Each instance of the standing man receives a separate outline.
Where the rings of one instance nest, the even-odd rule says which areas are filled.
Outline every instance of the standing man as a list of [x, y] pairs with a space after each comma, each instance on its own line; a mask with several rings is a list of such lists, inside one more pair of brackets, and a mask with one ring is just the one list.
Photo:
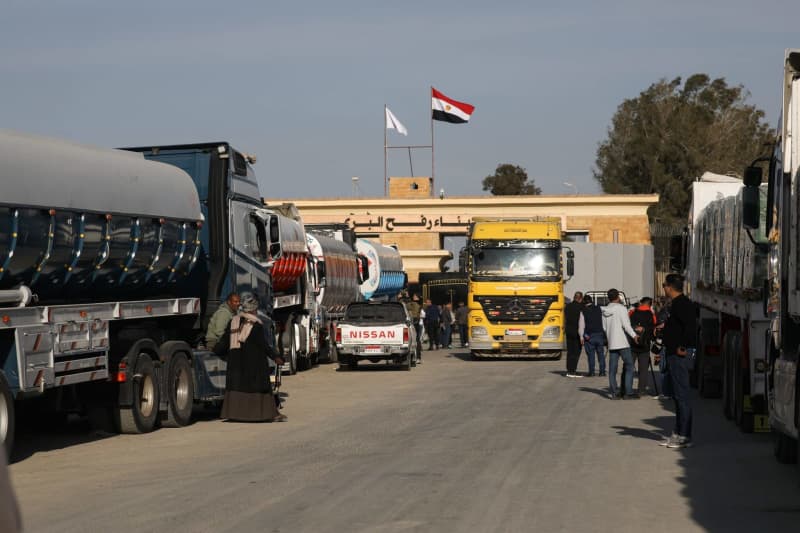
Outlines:
[[[406, 302], [406, 305], [413, 322], [417, 344], [418, 351], [421, 353], [422, 348], [421, 343], [422, 329], [420, 324], [421, 312], [421, 306], [419, 300], [419, 296], [415, 293], [411, 296], [411, 300]], [[421, 355], [417, 357], [418, 363], [421, 359]]]
[[576, 378], [583, 377], [577, 371], [577, 366], [582, 348], [579, 333], [579, 323], [581, 311], [583, 308], [583, 293], [578, 291], [574, 295], [572, 301], [565, 306], [565, 332], [567, 353], [566, 370], [566, 376], [572, 378]]
[[452, 304], [448, 301], [443, 307], [441, 319], [441, 333], [440, 346], [446, 348], [451, 348], [451, 342], [450, 340], [452, 332], [452, 328], [454, 321], [454, 317], [452, 311]]
[[582, 344], [585, 349], [588, 361], [589, 373], [590, 377], [595, 375], [595, 355], [599, 364], [599, 376], [606, 376], [605, 337], [603, 326], [602, 310], [594, 304], [592, 297], [588, 295], [583, 298], [584, 307], [581, 312], [579, 322], [579, 336]]
[[690, 400], [689, 373], [693, 366], [696, 346], [697, 319], [695, 305], [683, 293], [683, 278], [677, 274], [668, 274], [663, 285], [665, 294], [671, 301], [669, 317], [664, 325], [662, 335], [669, 372], [672, 382], [676, 416], [674, 432], [663, 444], [669, 448], [687, 448], [692, 446], [692, 413]]
[[213, 351], [218, 341], [220, 340], [234, 315], [237, 314], [240, 304], [240, 296], [234, 292], [229, 295], [227, 299], [213, 314], [209, 322], [205, 339], [207, 349]]
[[[637, 334], [633, 329], [625, 306], [621, 304], [618, 290], [613, 288], [607, 292], [609, 303], [603, 310], [603, 325], [608, 342], [609, 355], [608, 370], [610, 398], [614, 400], [622, 398], [624, 394], [624, 399], [639, 399], [638, 394], [633, 394], [633, 360], [629, 342], [626, 334], [638, 342], [639, 338]], [[621, 357], [624, 363], [624, 393], [621, 393], [617, 385], [617, 374], [618, 362]]]
[[438, 349], [439, 335], [439, 330], [441, 315], [439, 307], [433, 304], [430, 298], [425, 300], [425, 306], [424, 310], [425, 314], [424, 322], [429, 344], [429, 350]]
[[464, 302], [459, 302], [458, 306], [455, 312], [455, 319], [458, 327], [460, 340], [460, 345], [462, 348], [468, 346], [467, 335], [468, 314], [468, 310]]
[[[632, 326], [639, 336], [639, 341], [633, 343], [631, 347], [633, 355], [638, 371], [638, 393], [641, 397], [647, 394], [647, 385], [650, 380], [649, 374], [650, 364], [650, 345], [653, 338], [654, 329], [656, 324], [656, 316], [652, 308], [652, 298], [648, 297], [644, 297], [640, 301], [638, 306], [629, 313]], [[653, 383], [653, 395], [656, 395], [655, 390], [655, 383]]]

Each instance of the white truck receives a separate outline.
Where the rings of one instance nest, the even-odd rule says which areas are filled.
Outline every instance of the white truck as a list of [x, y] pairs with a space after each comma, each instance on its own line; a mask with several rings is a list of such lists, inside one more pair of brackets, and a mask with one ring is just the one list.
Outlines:
[[336, 343], [340, 368], [345, 369], [355, 369], [361, 360], [375, 363], [382, 361], [399, 365], [407, 371], [416, 364], [416, 343], [415, 326], [405, 306], [399, 302], [355, 302], [348, 306], [343, 319], [336, 328]]
[[[688, 223], [686, 276], [688, 294], [699, 307], [699, 343], [693, 379], [701, 395], [708, 397], [722, 396], [724, 416], [735, 421], [743, 431], [768, 430], [767, 411], [765, 343], [769, 322], [763, 306], [762, 291], [766, 275], [766, 235], [761, 231], [748, 230], [741, 225], [743, 181], [738, 178], [707, 173], [692, 184], [692, 203]], [[759, 194], [766, 198], [766, 188], [760, 187]], [[765, 212], [759, 212], [763, 229]]]
[[775, 436], [775, 456], [781, 462], [797, 462], [800, 451], [800, 368], [800, 214], [800, 192], [797, 187], [800, 182], [800, 49], [790, 49], [785, 51], [782, 81], [782, 104], [777, 139], [769, 162], [766, 199], [761, 196], [763, 169], [755, 165], [745, 170], [743, 195], [742, 226], [749, 231], [758, 230], [766, 235], [767, 253], [760, 261], [766, 264], [767, 272], [761, 296], [769, 322], [768, 335], [762, 336], [757, 355], [757, 367], [763, 377], [763, 389], [769, 414], [769, 422]]

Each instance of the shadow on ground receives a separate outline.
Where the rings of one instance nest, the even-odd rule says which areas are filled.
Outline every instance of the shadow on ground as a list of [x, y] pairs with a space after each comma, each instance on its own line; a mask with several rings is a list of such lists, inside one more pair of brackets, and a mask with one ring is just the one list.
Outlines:
[[[682, 495], [690, 505], [692, 518], [701, 530], [713, 532], [776, 531], [784, 532], [800, 530], [800, 468], [796, 465], [782, 465], [777, 463], [772, 455], [772, 436], [768, 433], [742, 434], [735, 424], [725, 419], [722, 413], [721, 400], [702, 399], [693, 391], [693, 436], [694, 444], [693, 448], [673, 450], [657, 446], [656, 442], [672, 431], [675, 417], [669, 414], [643, 419], [640, 426], [611, 426], [620, 436], [644, 439], [653, 442], [653, 453], [679, 453], [678, 463], [682, 472], [677, 479], [682, 485]], [[672, 401], [666, 401], [661, 404], [666, 408], [672, 408]]]

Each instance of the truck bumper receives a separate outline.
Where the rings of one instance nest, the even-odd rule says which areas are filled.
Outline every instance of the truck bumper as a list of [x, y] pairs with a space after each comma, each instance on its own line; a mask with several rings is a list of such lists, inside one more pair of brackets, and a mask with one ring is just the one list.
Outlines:
[[473, 339], [470, 340], [470, 349], [473, 354], [483, 357], [514, 357], [537, 358], [550, 358], [559, 357], [564, 349], [562, 342], [523, 342], [481, 341]]

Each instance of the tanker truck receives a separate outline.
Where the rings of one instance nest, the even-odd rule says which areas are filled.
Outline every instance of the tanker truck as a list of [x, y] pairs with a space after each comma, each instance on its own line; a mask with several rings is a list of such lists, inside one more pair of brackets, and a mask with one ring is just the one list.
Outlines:
[[333, 363], [338, 361], [335, 340], [336, 324], [343, 317], [348, 304], [361, 300], [360, 286], [362, 282], [359, 272], [359, 258], [354, 247], [355, 237], [350, 229], [333, 231], [313, 230], [307, 233], [308, 245], [311, 256], [310, 264], [316, 280], [316, 292], [309, 318], [317, 332], [319, 361]]
[[263, 303], [271, 298], [270, 265], [282, 255], [278, 218], [263, 209], [257, 183], [248, 159], [225, 142], [116, 150], [90, 147], [0, 129], [0, 438], [8, 451], [12, 447], [17, 409], [22, 417], [55, 412], [84, 412], [124, 433], [145, 433], [160, 425], [181, 426], [190, 423], [194, 402], [220, 400], [224, 387], [224, 362], [198, 346], [208, 317], [231, 290], [255, 292]]
[[356, 242], [356, 248], [359, 255], [365, 257], [360, 264], [364, 280], [360, 287], [360, 291], [364, 300], [388, 300], [395, 299], [399, 292], [407, 286], [407, 275], [404, 271], [402, 259], [399, 252], [396, 248], [371, 241], [360, 237]]
[[269, 312], [276, 328], [276, 344], [285, 361], [286, 370], [291, 374], [310, 368], [315, 362], [318, 347], [312, 324], [308, 320], [314, 301], [316, 288], [316, 280], [309, 266], [310, 256], [308, 249], [306, 234], [301, 218], [294, 204], [285, 203], [274, 205], [267, 205], [265, 209], [278, 223], [281, 237], [282, 255], [272, 266], [272, 296]]

